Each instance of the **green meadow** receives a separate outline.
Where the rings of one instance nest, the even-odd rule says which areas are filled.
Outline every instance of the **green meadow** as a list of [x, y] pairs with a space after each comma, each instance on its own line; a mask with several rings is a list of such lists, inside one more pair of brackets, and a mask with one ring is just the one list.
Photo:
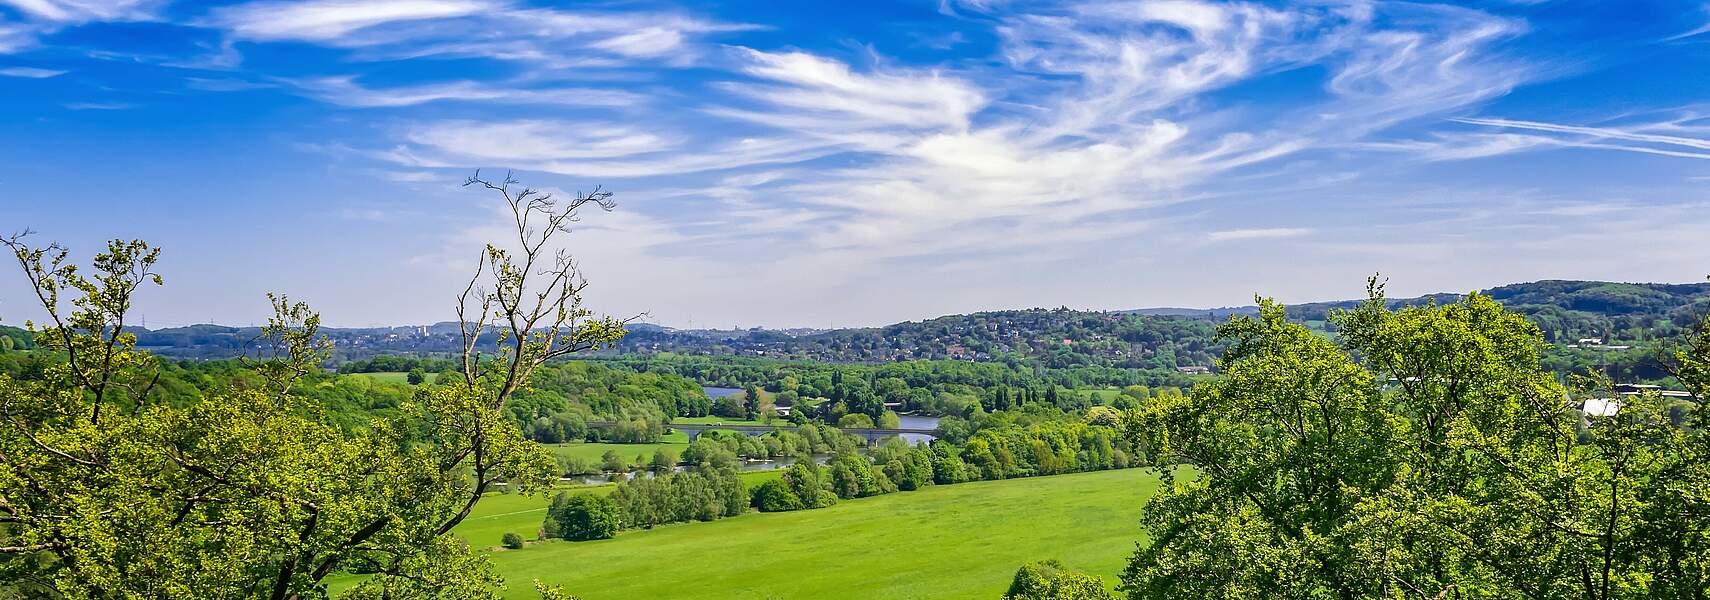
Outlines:
[[[1158, 478], [1144, 470], [1132, 469], [997, 481], [974, 482], [845, 501], [826, 509], [780, 513], [753, 513], [712, 522], [669, 525], [650, 530], [625, 531], [612, 540], [587, 542], [537, 541], [520, 550], [493, 550], [495, 568], [509, 581], [508, 598], [533, 598], [532, 579], [562, 585], [585, 600], [649, 598], [995, 598], [1001, 596], [1016, 568], [1024, 562], [1052, 558], [1105, 579], [1112, 587], [1141, 533], [1136, 520], [1143, 503], [1158, 488]], [[544, 499], [498, 496], [482, 501], [477, 513], [455, 530], [479, 548], [493, 547], [507, 530], [532, 537], [542, 518]], [[776, 471], [744, 475], [775, 478]], [[598, 486], [595, 493], [608, 493], [613, 486]]]
[[687, 435], [681, 432], [674, 432], [661, 437], [659, 443], [599, 443], [577, 442], [547, 445], [549, 449], [557, 455], [573, 458], [577, 458], [597, 464], [608, 450], [615, 451], [627, 461], [633, 461], [638, 455], [650, 459], [659, 448], [667, 448], [680, 455], [688, 446]]

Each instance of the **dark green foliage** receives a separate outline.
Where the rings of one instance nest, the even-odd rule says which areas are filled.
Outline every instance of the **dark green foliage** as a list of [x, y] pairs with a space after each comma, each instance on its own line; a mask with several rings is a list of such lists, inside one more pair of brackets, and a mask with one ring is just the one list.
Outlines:
[[672, 470], [678, 463], [678, 457], [676, 453], [667, 448], [659, 448], [655, 453], [648, 465], [648, 468], [656, 472], [664, 472]]
[[[665, 420], [676, 417], [703, 416], [709, 414], [711, 403], [699, 385], [682, 377], [659, 372], [639, 373], [621, 366], [603, 362], [573, 361], [542, 366], [534, 376], [534, 385], [517, 393], [508, 409], [528, 436], [542, 442], [575, 440], [647, 443], [656, 441], [663, 434]], [[587, 421], [615, 421], [616, 427], [588, 428]]]
[[754, 419], [760, 414], [761, 399], [757, 388], [753, 385], [745, 386], [742, 406], [744, 419]]
[[[799, 399], [845, 402], [845, 413], [870, 411], [873, 417], [882, 408], [872, 408], [868, 403], [901, 402], [899, 412], [958, 413], [968, 404], [989, 400], [988, 394], [1000, 386], [1041, 390], [1052, 385], [1071, 389], [1091, 386], [1143, 384], [1153, 386], [1188, 387], [1204, 376], [1185, 375], [1173, 369], [1146, 369], [1107, 367], [1044, 368], [1029, 361], [977, 362], [962, 360], [914, 360], [876, 364], [842, 364], [794, 360], [722, 356], [708, 357], [664, 353], [603, 358], [598, 361], [620, 365], [635, 371], [673, 373], [708, 385], [742, 388], [752, 385], [774, 392], [795, 391], [791, 404], [799, 404]], [[1063, 402], [1080, 402], [1083, 396], [1064, 397]], [[1205, 335], [1212, 335], [1209, 323]]]
[[878, 495], [897, 491], [895, 484], [889, 480], [882, 470], [875, 469], [872, 462], [868, 457], [858, 454], [837, 454], [829, 461], [826, 467], [829, 471], [832, 490], [839, 498], [846, 499]]
[[929, 450], [910, 447], [894, 437], [892, 441], [872, 451], [873, 459], [881, 468], [885, 477], [897, 486], [899, 491], [912, 491], [933, 483], [933, 453]]
[[805, 424], [792, 431], [775, 431], [762, 436], [751, 436], [739, 433], [713, 430], [704, 433], [682, 453], [681, 462], [693, 465], [709, 462], [734, 461], [738, 459], [762, 460], [856, 451], [863, 439], [820, 424]]
[[34, 337], [26, 330], [14, 327], [0, 325], [0, 353], [11, 351], [23, 351], [35, 348]]
[[826, 470], [812, 460], [795, 462], [780, 479], [800, 502], [802, 508], [812, 509], [827, 507], [836, 504], [837, 496], [834, 492]]
[[503, 534], [502, 539], [502, 546], [509, 549], [516, 550], [524, 547], [525, 541], [521, 535], [513, 532], [508, 532]]
[[617, 451], [609, 449], [601, 455], [601, 469], [607, 472], [620, 472], [627, 471], [630, 465]]
[[797, 510], [804, 508], [802, 500], [790, 488], [789, 484], [780, 479], [767, 481], [755, 488], [752, 494], [752, 505], [757, 509], [763, 512], [777, 512]]
[[401, 355], [380, 355], [368, 359], [348, 361], [340, 365], [338, 370], [342, 373], [360, 373], [405, 372], [419, 369], [425, 372], [441, 372], [449, 370], [456, 373], [457, 363], [449, 358], [432, 358]]
[[624, 527], [651, 528], [658, 524], [693, 521], [708, 521], [740, 514], [750, 506], [751, 498], [735, 469], [726, 467], [710, 467], [652, 477], [638, 477], [619, 484], [608, 498], [621, 509]]
[[1087, 423], [1088, 417], [1041, 407], [1030, 413], [1015, 411], [981, 416], [965, 447], [943, 442], [911, 446], [893, 437], [865, 455], [847, 450], [836, 452], [824, 466], [803, 459], [794, 464], [782, 475], [780, 489], [757, 489], [752, 502], [763, 510], [790, 510], [798, 500], [800, 508], [819, 508], [832, 505], [840, 498], [849, 499], [982, 479], [996, 479], [1131, 467], [1140, 463], [1129, 441], [1110, 425]]
[[618, 503], [610, 498], [586, 493], [560, 493], [551, 501], [543, 526], [543, 537], [580, 541], [611, 538], [623, 527], [622, 511]]
[[[1703, 566], [1710, 563], [1710, 520], [1700, 508], [1710, 490], [1710, 412], [1701, 404], [1676, 409], [1657, 393], [1623, 396], [1616, 414], [1589, 418], [1574, 410], [1575, 397], [1611, 395], [1607, 380], [1588, 378], [1569, 391], [1539, 365], [1543, 337], [1538, 327], [1490, 298], [1476, 294], [1449, 304], [1393, 308], [1374, 283], [1370, 301], [1331, 318], [1339, 333], [1336, 342], [1285, 319], [1282, 308], [1266, 302], [1258, 318], [1237, 319], [1222, 328], [1232, 347], [1219, 366], [1224, 377], [1195, 389], [1190, 397], [1157, 399], [1131, 418], [1132, 434], [1171, 462], [1193, 464], [1195, 474], [1161, 490], [1140, 514], [1149, 537], [1132, 557], [1122, 583], [1130, 598], [1691, 598], [1704, 597], [1710, 585]], [[1710, 345], [1695, 339], [1672, 360], [1677, 379], [1690, 390], [1703, 385], [1689, 366], [1710, 359]]]
[[427, 379], [426, 372], [420, 368], [415, 368], [407, 372], [406, 381], [409, 385], [419, 385], [425, 383]]
[[948, 359], [985, 362], [1024, 361], [1048, 368], [1108, 367], [1155, 370], [1160, 378], [1179, 365], [1208, 365], [1217, 353], [1212, 346], [1212, 321], [1200, 318], [1130, 315], [1059, 308], [1000, 311], [948, 316], [924, 321], [900, 323], [881, 328], [837, 330], [804, 336], [786, 336], [764, 331], [740, 332], [714, 338], [654, 330], [635, 330], [625, 341], [624, 349], [659, 349], [698, 354], [734, 354], [764, 352], [768, 355], [827, 362], [869, 362]]
[[1007, 592], [1003, 595], [1004, 600], [1109, 600], [1111, 595], [1099, 578], [1069, 569], [1059, 561], [1053, 559], [1023, 565], [1017, 572]]

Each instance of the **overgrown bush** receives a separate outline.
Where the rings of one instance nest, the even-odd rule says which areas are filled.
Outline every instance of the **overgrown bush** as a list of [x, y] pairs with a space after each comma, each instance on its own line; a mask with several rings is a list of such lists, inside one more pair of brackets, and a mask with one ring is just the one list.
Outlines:
[[619, 505], [611, 499], [587, 493], [570, 494], [561, 492], [553, 500], [548, 509], [543, 528], [544, 537], [580, 541], [612, 538], [622, 526], [622, 515]]
[[524, 540], [519, 534], [512, 532], [508, 532], [502, 535], [502, 545], [506, 548], [516, 550], [524, 547]]

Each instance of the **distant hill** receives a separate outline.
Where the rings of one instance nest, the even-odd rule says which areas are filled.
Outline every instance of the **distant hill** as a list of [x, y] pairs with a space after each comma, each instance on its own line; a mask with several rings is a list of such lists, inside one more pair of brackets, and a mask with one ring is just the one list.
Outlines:
[[1209, 308], [1188, 308], [1170, 307], [1148, 308], [1114, 311], [1118, 314], [1123, 314], [1149, 316], [1171, 316], [1215, 318], [1220, 319], [1235, 315], [1254, 315], [1258, 313], [1258, 307], [1250, 306]]
[[[1504, 304], [1506, 308], [1523, 314], [1540, 327], [1549, 342], [1564, 342], [1590, 337], [1634, 341], [1676, 337], [1697, 324], [1710, 309], [1710, 283], [1675, 284], [1556, 280], [1496, 286], [1480, 292]], [[1351, 308], [1359, 304], [1358, 300], [1302, 304], [1289, 307], [1291, 317], [1307, 321], [1322, 320], [1333, 310]], [[1456, 302], [1463, 294], [1439, 293], [1412, 298], [1389, 300], [1392, 306]]]
[[[638, 323], [611, 354], [668, 352], [709, 356], [745, 356], [840, 362], [879, 362], [919, 359], [1023, 362], [1048, 368], [1131, 368], [1164, 370], [1210, 366], [1223, 348], [1214, 338], [1215, 325], [1233, 315], [1254, 314], [1256, 307], [1156, 308], [1115, 311], [1089, 311], [1064, 308], [992, 311], [898, 323], [881, 327], [840, 329], [680, 329]], [[1482, 291], [1536, 322], [1549, 341], [1567, 344], [1585, 337], [1635, 344], [1678, 336], [1710, 311], [1710, 283], [1666, 284], [1552, 280], [1501, 286]], [[336, 359], [349, 360], [388, 354], [447, 355], [458, 350], [459, 336], [455, 321], [416, 326], [323, 329], [335, 344]], [[153, 330], [135, 329], [141, 346], [163, 356], [183, 358], [221, 358], [240, 355], [253, 347], [259, 328], [197, 325]], [[1290, 317], [1320, 328], [1332, 310], [1353, 308], [1359, 299], [1289, 306]], [[1389, 300], [1393, 306], [1456, 302], [1461, 294], [1443, 293]], [[13, 335], [17, 347], [28, 337]]]

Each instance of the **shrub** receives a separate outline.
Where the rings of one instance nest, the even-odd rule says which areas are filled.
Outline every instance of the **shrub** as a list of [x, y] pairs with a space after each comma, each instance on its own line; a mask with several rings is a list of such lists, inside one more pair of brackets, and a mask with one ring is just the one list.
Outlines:
[[777, 512], [799, 510], [803, 508], [803, 502], [795, 493], [791, 491], [790, 486], [780, 479], [773, 479], [765, 482], [755, 489], [753, 493], [753, 506], [763, 512]]
[[870, 416], [862, 413], [855, 413], [842, 416], [838, 421], [837, 427], [841, 429], [847, 429], [851, 428], [862, 429], [869, 429], [874, 428], [875, 424]]
[[1004, 596], [1004, 600], [1111, 600], [1111, 596], [1101, 580], [1097, 577], [1069, 569], [1056, 560], [1047, 560], [1025, 565], [1018, 569], [1011, 586]]
[[553, 500], [548, 510], [543, 527], [545, 537], [579, 541], [612, 538], [621, 526], [621, 515], [618, 505], [610, 499], [586, 493], [572, 494], [560, 493]]
[[506, 548], [515, 550], [523, 548], [524, 544], [524, 540], [519, 534], [512, 532], [508, 532], [502, 535], [502, 545]]

